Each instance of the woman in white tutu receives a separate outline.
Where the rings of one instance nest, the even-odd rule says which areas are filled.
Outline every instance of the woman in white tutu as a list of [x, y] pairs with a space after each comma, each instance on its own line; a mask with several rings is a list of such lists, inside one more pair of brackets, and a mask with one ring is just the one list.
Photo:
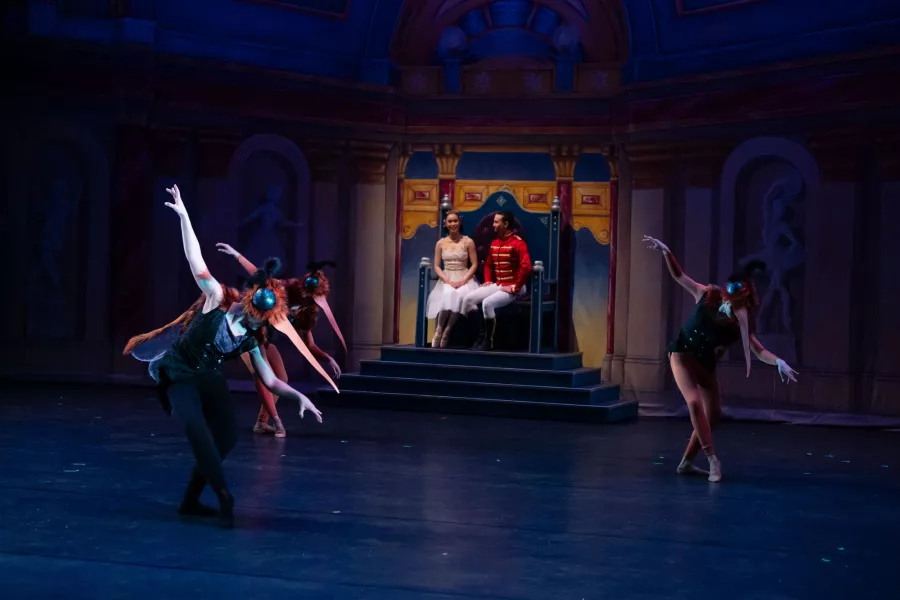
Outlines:
[[463, 296], [469, 291], [478, 288], [478, 283], [473, 279], [478, 263], [475, 245], [472, 239], [462, 234], [462, 224], [458, 211], [452, 210], [446, 214], [444, 229], [447, 236], [440, 239], [435, 246], [434, 269], [438, 281], [429, 296], [426, 311], [428, 319], [436, 319], [435, 333], [431, 343], [431, 348], [446, 347], [448, 342], [450, 333], [460, 314]]

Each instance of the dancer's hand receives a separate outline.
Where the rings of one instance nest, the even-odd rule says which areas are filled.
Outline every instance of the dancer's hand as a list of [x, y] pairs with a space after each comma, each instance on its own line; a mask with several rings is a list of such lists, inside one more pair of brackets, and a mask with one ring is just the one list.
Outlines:
[[658, 250], [664, 253], [671, 251], [664, 243], [657, 239], [650, 236], [644, 235], [642, 240], [649, 249], [654, 250]]
[[[792, 381], [797, 382], [795, 375], [798, 374], [795, 370], [790, 367], [785, 361], [779, 358], [776, 362], [777, 369], [782, 381], [788, 383]], [[787, 380], [785, 379], [787, 376]]]
[[511, 286], [501, 286], [499, 289], [500, 291], [505, 292], [509, 294], [514, 294], [514, 288]]
[[173, 202], [166, 202], [165, 205], [173, 209], [179, 217], [183, 217], [187, 215], [186, 207], [184, 206], [177, 184], [172, 187], [165, 190], [173, 197]]
[[304, 395], [298, 393], [300, 405], [300, 411], [299, 413], [302, 419], [306, 410], [308, 410], [315, 415], [316, 418], [319, 423], [322, 423], [322, 414], [308, 398]]
[[237, 257], [241, 254], [228, 244], [224, 243], [217, 243], [216, 246], [220, 252], [222, 252], [233, 257]]
[[335, 379], [339, 379], [342, 373], [340, 367], [333, 357], [329, 357], [328, 361], [331, 369], [333, 373]]
[[454, 281], [450, 283], [450, 285], [453, 289], [457, 289], [461, 287], [465, 282], [461, 281]]
[[480, 287], [486, 287], [494, 284], [491, 282], [483, 282]]

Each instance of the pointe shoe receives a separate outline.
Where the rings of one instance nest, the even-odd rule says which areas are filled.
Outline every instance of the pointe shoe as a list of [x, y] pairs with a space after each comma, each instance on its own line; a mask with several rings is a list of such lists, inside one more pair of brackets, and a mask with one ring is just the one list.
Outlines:
[[437, 327], [431, 342], [431, 348], [435, 348], [439, 347], [442, 337], [442, 329], [439, 327]]
[[721, 463], [717, 457], [713, 456], [709, 456], [709, 465], [710, 465], [708, 481], [710, 482], [717, 483], [721, 481], [723, 477], [721, 467]]
[[450, 330], [448, 329], [443, 332], [443, 333], [440, 340], [440, 347], [442, 348], [446, 348], [448, 344], [449, 340]]
[[701, 475], [705, 476], [709, 475], [709, 472], [693, 465], [691, 461], [685, 458], [684, 457], [675, 472], [679, 475]]
[[282, 423], [282, 422], [278, 416], [273, 417], [275, 427], [274, 425], [273, 431], [276, 438], [286, 438], [286, 431]]
[[276, 433], [277, 430], [271, 426], [265, 421], [259, 420], [255, 425], [253, 429], [253, 434], [267, 434]]

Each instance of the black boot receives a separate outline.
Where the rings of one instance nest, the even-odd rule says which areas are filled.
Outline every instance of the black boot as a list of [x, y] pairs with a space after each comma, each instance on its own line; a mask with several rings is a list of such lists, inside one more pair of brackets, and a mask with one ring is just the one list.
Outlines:
[[217, 510], [200, 502], [202, 492], [206, 485], [206, 480], [195, 466], [192, 472], [191, 477], [185, 490], [183, 501], [178, 509], [178, 513], [185, 516], [214, 516], [218, 514]]
[[492, 349], [494, 333], [496, 328], [496, 319], [488, 319], [484, 319], [484, 324], [479, 334], [479, 342], [471, 349], [479, 351], [488, 351]]

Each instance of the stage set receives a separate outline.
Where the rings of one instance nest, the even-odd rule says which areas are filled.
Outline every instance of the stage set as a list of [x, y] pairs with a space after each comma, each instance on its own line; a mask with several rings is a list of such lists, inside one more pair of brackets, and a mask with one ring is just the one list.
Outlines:
[[[863, 2], [816, 6], [761, 0], [234, 0], [227, 2], [28, 0], [4, 8], [3, 30], [16, 64], [7, 77], [2, 170], [6, 192], [0, 239], [7, 265], [5, 326], [0, 334], [0, 598], [264, 598], [278, 593], [308, 598], [425, 599], [887, 599], [896, 596], [900, 443], [900, 260], [900, 92], [896, 41], [900, 4]], [[485, 318], [479, 311], [457, 320], [443, 348], [428, 303], [439, 278], [435, 256], [448, 214], [455, 214], [474, 246], [476, 283], [483, 282], [496, 214], [509, 212], [511, 231], [527, 245], [533, 267], [524, 293], [496, 312], [494, 349], [470, 349]], [[122, 351], [133, 337], [172, 322], [201, 296], [198, 288], [224, 296], [163, 332], [181, 340], [158, 391], [145, 363]], [[285, 387], [270, 426], [265, 385], [278, 385], [274, 346], [283, 358]], [[721, 347], [692, 341], [712, 326], [725, 331]], [[254, 271], [273, 255], [283, 262], [278, 276]], [[285, 326], [280, 338], [261, 339], [260, 324]], [[302, 393], [323, 413], [297, 415]], [[692, 470], [720, 461], [722, 480]], [[319, 373], [296, 350], [313, 350]], [[694, 355], [702, 372], [677, 360]]]

